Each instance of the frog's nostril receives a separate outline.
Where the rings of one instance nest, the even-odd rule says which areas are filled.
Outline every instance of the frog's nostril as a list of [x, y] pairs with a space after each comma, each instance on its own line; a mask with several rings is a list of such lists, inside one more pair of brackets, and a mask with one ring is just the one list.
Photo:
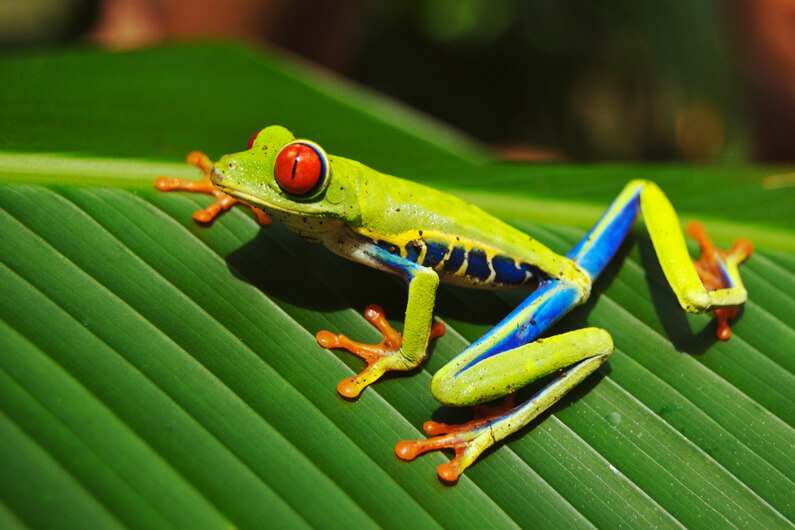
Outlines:
[[235, 169], [237, 165], [236, 161], [233, 160], [228, 163], [227, 166], [230, 170], [234, 170]]

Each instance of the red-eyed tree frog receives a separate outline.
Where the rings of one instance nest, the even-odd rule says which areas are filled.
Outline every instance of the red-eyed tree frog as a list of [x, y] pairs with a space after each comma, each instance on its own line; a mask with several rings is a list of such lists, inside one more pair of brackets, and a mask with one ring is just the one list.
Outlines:
[[383, 174], [358, 162], [328, 154], [314, 141], [297, 139], [285, 128], [273, 125], [253, 135], [245, 151], [228, 155], [213, 163], [203, 154], [193, 151], [187, 160], [203, 169], [206, 178], [198, 182], [162, 177], [155, 182], [158, 190], [185, 190], [215, 194], [217, 201], [193, 217], [207, 223], [238, 200], [253, 208], [263, 225], [272, 217], [308, 240], [319, 242], [342, 257], [401, 276], [409, 286], [403, 335], [391, 328], [379, 306], [369, 306], [364, 314], [385, 336], [378, 345], [365, 345], [328, 331], [317, 332], [317, 340], [324, 348], [344, 348], [368, 362], [361, 373], [338, 384], [338, 392], [353, 399], [388, 370], [412, 370], [425, 359], [429, 340], [444, 333], [444, 326], [431, 320], [439, 281], [475, 288], [536, 288], [521, 305], [434, 375], [430, 391], [441, 404], [453, 406], [477, 405], [508, 395], [541, 377], [554, 374], [550, 382], [527, 401], [514, 407], [512, 403], [463, 425], [454, 426], [428, 421], [423, 427], [432, 439], [399, 442], [394, 449], [400, 458], [409, 460], [428, 450], [455, 449], [456, 457], [436, 470], [443, 481], [452, 482], [486, 449], [527, 424], [599, 367], [613, 353], [613, 341], [605, 329], [588, 328], [539, 339], [552, 324], [588, 298], [593, 283], [621, 244], [639, 213], [643, 218], [664, 274], [683, 310], [700, 313], [713, 310], [718, 320], [718, 338], [725, 340], [732, 334], [727, 324], [748, 297], [737, 268], [752, 252], [750, 241], [738, 240], [729, 252], [714, 248], [699, 224], [690, 223], [687, 231], [701, 243], [702, 258], [691, 262], [677, 216], [667, 198], [653, 182], [638, 180], [628, 183], [598, 222], [566, 256], [556, 254], [530, 236], [462, 200], [423, 185]]

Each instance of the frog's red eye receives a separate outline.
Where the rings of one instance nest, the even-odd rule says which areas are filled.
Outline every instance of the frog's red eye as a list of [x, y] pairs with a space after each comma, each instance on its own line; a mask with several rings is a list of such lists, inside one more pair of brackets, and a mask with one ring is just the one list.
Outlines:
[[260, 129], [251, 136], [248, 142], [247, 146], [247, 150], [252, 148], [253, 145], [257, 137], [261, 131], [261, 129]]
[[328, 174], [328, 162], [325, 153], [317, 146], [304, 142], [298, 141], [286, 145], [279, 153], [276, 158], [274, 170], [276, 180], [281, 189], [288, 194], [299, 197], [307, 196], [321, 189], [327, 180]]

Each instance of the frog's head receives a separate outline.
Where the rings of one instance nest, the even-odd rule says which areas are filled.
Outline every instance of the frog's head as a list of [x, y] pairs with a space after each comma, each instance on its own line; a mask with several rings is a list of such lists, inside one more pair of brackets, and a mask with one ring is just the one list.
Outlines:
[[213, 166], [211, 178], [216, 187], [229, 194], [261, 209], [280, 220], [303, 217], [318, 218], [327, 218], [351, 221], [359, 217], [359, 207], [356, 199], [358, 184], [356, 179], [342, 171], [334, 172], [334, 162], [318, 144], [307, 140], [296, 139], [291, 132], [281, 126], [269, 126], [252, 136], [245, 151], [224, 156]]

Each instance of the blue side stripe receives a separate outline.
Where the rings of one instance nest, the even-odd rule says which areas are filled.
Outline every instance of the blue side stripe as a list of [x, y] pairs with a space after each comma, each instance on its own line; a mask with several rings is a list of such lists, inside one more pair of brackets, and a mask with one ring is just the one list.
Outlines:
[[403, 257], [396, 253], [396, 247], [387, 244], [383, 245], [380, 241], [376, 244], [366, 246], [365, 252], [372, 258], [385, 265], [389, 266], [391, 270], [403, 277], [406, 281], [410, 281], [423, 267]]
[[447, 245], [440, 244], [426, 241], [426, 246], [427, 248], [425, 257], [422, 264], [427, 267], [434, 267], [439, 264], [446, 254], [448, 249]]
[[495, 282], [498, 283], [508, 285], [518, 285], [524, 282], [525, 278], [525, 270], [521, 268], [517, 268], [515, 260], [505, 256], [497, 255], [492, 260], [492, 265], [495, 271]]
[[465, 255], [465, 251], [463, 247], [456, 246], [452, 251], [449, 256], [447, 261], [444, 263], [443, 270], [447, 272], [454, 273], [459, 270], [464, 261]]
[[406, 259], [411, 261], [417, 263], [419, 258], [419, 255], [422, 249], [422, 245], [421, 241], [414, 240], [407, 243], [405, 248], [406, 252]]
[[468, 265], [466, 271], [467, 276], [483, 281], [487, 279], [492, 274], [488, 264], [487, 257], [484, 251], [480, 249], [473, 248], [469, 253], [468, 260]]

